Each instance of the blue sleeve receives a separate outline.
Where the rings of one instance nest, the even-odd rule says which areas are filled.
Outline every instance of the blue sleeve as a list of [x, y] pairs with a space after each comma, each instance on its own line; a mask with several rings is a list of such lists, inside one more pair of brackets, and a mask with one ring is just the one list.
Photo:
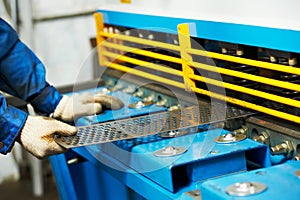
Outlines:
[[1, 104], [0, 111], [0, 131], [1, 129], [0, 136], [0, 140], [1, 144], [0, 151], [1, 154], [5, 154], [9, 152], [11, 149], [13, 145], [15, 140], [19, 134], [27, 118], [28, 114], [23, 111], [13, 107], [9, 106], [7, 106], [5, 99], [1, 94], [0, 97], [0, 106]]
[[[4, 20], [0, 19], [0, 90], [4, 91], [23, 100], [32, 104], [36, 111], [48, 114], [52, 113], [55, 109], [62, 97], [56, 89], [45, 80], [45, 67], [30, 49], [23, 43], [19, 39], [17, 34]], [[1, 130], [0, 135], [0, 142], [5, 143], [4, 147], [7, 147], [7, 151], [11, 146], [12, 138], [14, 139], [19, 133], [23, 124], [26, 114], [12, 107], [8, 107], [3, 96], [1, 96], [0, 107], [0, 126]], [[0, 147], [0, 153], [3, 153], [2, 149]]]
[[32, 104], [37, 111], [49, 114], [53, 112], [62, 97], [55, 88], [45, 81], [45, 67], [30, 49], [23, 43], [19, 39], [15, 31], [4, 21], [0, 18], [0, 89], [8, 93], [18, 97]]

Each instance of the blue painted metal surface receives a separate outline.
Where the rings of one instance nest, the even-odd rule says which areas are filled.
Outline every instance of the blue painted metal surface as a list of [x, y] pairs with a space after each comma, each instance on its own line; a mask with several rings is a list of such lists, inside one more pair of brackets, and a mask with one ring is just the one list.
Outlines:
[[[121, 183], [120, 181], [106, 172], [99, 167], [99, 163], [88, 160], [88, 158], [91, 159], [88, 153], [81, 149], [81, 155], [85, 158], [82, 158], [76, 153], [72, 150], [64, 154], [49, 157], [55, 175], [57, 187], [62, 200], [80, 200], [105, 199], [136, 200], [140, 200], [145, 199], [137, 193], [127, 187], [126, 184]], [[66, 161], [72, 157], [78, 157], [82, 159], [77, 163], [71, 164], [67, 164]]]
[[[300, 170], [300, 161], [288, 161], [286, 163], [267, 168], [252, 171], [224, 177], [204, 182], [201, 186], [202, 199], [216, 200], [237, 199], [257, 200], [268, 199], [281, 199], [298, 200], [300, 196], [300, 189], [299, 178], [296, 174], [296, 171]], [[244, 182], [246, 181], [255, 182], [259, 182], [264, 184], [267, 186], [267, 190], [259, 194], [252, 195], [245, 197], [234, 197], [226, 194], [225, 190], [228, 186], [238, 182]]]
[[[146, 137], [137, 139], [124, 141], [112, 144], [112, 143], [91, 146], [86, 148], [95, 156], [101, 152], [113, 157], [131, 168], [147, 177], [161, 186], [174, 193], [179, 189], [195, 181], [202, 181], [206, 179], [218, 176], [247, 170], [246, 159], [249, 159], [262, 167], [266, 167], [271, 165], [268, 147], [248, 139], [238, 142], [230, 144], [218, 144], [213, 140], [218, 136], [227, 132], [221, 129], [217, 129], [199, 133], [171, 139], [163, 140], [151, 136], [148, 141]], [[157, 157], [153, 155], [155, 151], [170, 145], [184, 147], [189, 150], [181, 155], [169, 157]]]
[[177, 33], [177, 25], [181, 23], [194, 23], [196, 28], [192, 36], [207, 39], [235, 43], [280, 50], [300, 53], [300, 31], [255, 26], [239, 24], [217, 22], [189, 19], [175, 18], [159, 16], [136, 14], [131, 13], [102, 10], [97, 11], [104, 14], [104, 19], [105, 23], [122, 26], [126, 26], [139, 29], [143, 29], [173, 33]]
[[[137, 160], [131, 159], [129, 163], [120, 162], [121, 158], [124, 154], [113, 154], [118, 152], [114, 150], [108, 152], [103, 152], [99, 145], [94, 145], [87, 148], [83, 147], [73, 149], [70, 151], [87, 160], [72, 166], [66, 165], [66, 158], [57, 160], [57, 166], [54, 165], [55, 172], [61, 169], [61, 165], [66, 168], [63, 172], [55, 173], [55, 177], [64, 181], [57, 186], [66, 196], [61, 195], [62, 199], [96, 199], [92, 197], [106, 197], [103, 199], [142, 199], [142, 196], [147, 199], [177, 199], [188, 198], [185, 194], [186, 191], [194, 190], [199, 188], [201, 181], [187, 181], [181, 182], [180, 178], [182, 174], [176, 174], [183, 172], [182, 169], [176, 170], [173, 169], [176, 164], [188, 161], [187, 156], [182, 156], [166, 159], [159, 159], [164, 162], [158, 162], [159, 158], [154, 158], [149, 152], [157, 149], [167, 144], [182, 145], [182, 141], [187, 141], [184, 143], [195, 142], [195, 145], [191, 145], [188, 152], [195, 157], [210, 159], [214, 159], [219, 157], [208, 152], [214, 151], [218, 152], [225, 151], [219, 154], [220, 158], [230, 152], [242, 152], [241, 147], [252, 156], [258, 158], [257, 162], [266, 167], [269, 163], [268, 159], [262, 158], [264, 153], [268, 154], [265, 150], [265, 146], [250, 140], [243, 141], [229, 145], [213, 145], [209, 142], [199, 143], [200, 138], [194, 139], [191, 136], [187, 137], [175, 138], [176, 141], [166, 140], [161, 140], [159, 145], [155, 142], [145, 143], [145, 139], [138, 145], [132, 145], [131, 140], [127, 141], [133, 152], [139, 153], [143, 159]], [[179, 186], [174, 193], [161, 186], [160, 180], [163, 184], [165, 179], [169, 179], [172, 175], [174, 181], [178, 181], [176, 187]], [[145, 169], [145, 166], [155, 167], [159, 166], [159, 164], [163, 166], [162, 170], [150, 171], [147, 173], [140, 173], [134, 168], [141, 169]], [[220, 134], [217, 130], [214, 136], [213, 130], [207, 133], [209, 140]], [[67, 154], [50, 157], [52, 161], [62, 156], [67, 156]], [[129, 192], [127, 188], [131, 188], [134, 192]], [[222, 166], [223, 168], [228, 167], [232, 167], [233, 163], [229, 166]], [[170, 168], [162, 164], [170, 164]], [[77, 198], [67, 198], [73, 195]], [[106, 193], [110, 191], [111, 197]], [[118, 185], [114, 182], [118, 180]], [[136, 166], [131, 165], [135, 162]], [[202, 173], [201, 170], [196, 173]], [[113, 191], [119, 191], [117, 194]]]
[[[193, 190], [199, 187], [197, 183], [193, 183], [185, 188], [180, 190], [176, 193], [173, 193], [158, 185], [151, 180], [147, 178], [143, 175], [130, 168], [121, 162], [99, 150], [100, 149], [94, 149], [98, 151], [98, 158], [98, 159], [91, 155], [90, 151], [83, 147], [74, 149], [74, 153], [75, 152], [84, 157], [90, 162], [97, 166], [99, 170], [103, 170], [109, 174], [114, 178], [118, 180], [123, 184], [130, 188], [146, 199], [161, 199], [165, 200], [172, 199], [181, 199], [186, 195], [182, 194], [186, 191]], [[100, 190], [104, 190], [107, 189], [108, 185], [104, 185], [106, 186], [102, 186]], [[118, 188], [114, 187], [114, 191], [118, 191]], [[134, 200], [136, 198], [131, 197], [130, 200]], [[88, 182], [85, 187], [89, 186]], [[99, 162], [99, 158], [102, 162]], [[122, 197], [119, 199], [125, 199]], [[117, 198], [111, 198], [113, 200]], [[88, 174], [85, 175], [89, 176]]]
[[[217, 144], [213, 141], [216, 137], [227, 132], [221, 129], [216, 129], [208, 131], [176, 138], [168, 139], [162, 139], [156, 135], [145, 137], [86, 147], [75, 148], [64, 154], [53, 156], [50, 159], [57, 182], [61, 199], [121, 199], [128, 200], [134, 199], [138, 200], [145, 199], [189, 199], [185, 192], [199, 188], [201, 183], [208, 178], [247, 170], [246, 159], [256, 163], [262, 167], [266, 167], [270, 165], [268, 148], [266, 146], [248, 139], [243, 141], [231, 144]], [[129, 112], [122, 110], [112, 111], [108, 111], [88, 120], [82, 118], [81, 125], [88, 125], [96, 120], [100, 122], [124, 117], [126, 112], [130, 116], [150, 113], [165, 110], [161, 107], [155, 106]], [[186, 147], [189, 150], [183, 155], [164, 158], [154, 157], [153, 152], [169, 145]], [[122, 99], [126, 105], [137, 100], [129, 95], [116, 92], [112, 94]], [[66, 163], [68, 159], [75, 157], [79, 157], [79, 163], [70, 165]], [[222, 163], [222, 169], [218, 164]], [[129, 99], [129, 101], [124, 101], [124, 99]], [[215, 154], [210, 152], [218, 152]]]
[[57, 188], [61, 199], [64, 200], [70, 199], [75, 200], [77, 199], [77, 197], [72, 178], [68, 167], [66, 158], [64, 154], [62, 154], [58, 155], [50, 156], [49, 158], [52, 168], [53, 173], [55, 176]]

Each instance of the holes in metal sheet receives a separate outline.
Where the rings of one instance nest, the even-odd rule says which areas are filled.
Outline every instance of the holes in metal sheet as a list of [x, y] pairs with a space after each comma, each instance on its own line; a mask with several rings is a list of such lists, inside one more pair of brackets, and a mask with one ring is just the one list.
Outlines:
[[[140, 136], [145, 136], [156, 133], [164, 131], [175, 130], [179, 128], [196, 126], [200, 124], [206, 123], [211, 121], [210, 118], [214, 118], [214, 121], [225, 117], [216, 108], [212, 108], [209, 106], [203, 106], [199, 107], [194, 107], [186, 108], [169, 112], [152, 114], [150, 115], [120, 120], [112, 122], [103, 123], [99, 124], [95, 124], [91, 126], [81, 127], [78, 128], [78, 132], [76, 136], [56, 138], [62, 143], [69, 145], [78, 146], [86, 144], [100, 143], [110, 141], [120, 140], [124, 139], [128, 139]], [[227, 112], [230, 113], [226, 116], [232, 116], [236, 117], [240, 112], [232, 109], [229, 106]], [[147, 142], [147, 140], [139, 139], [138, 142]], [[212, 117], [209, 115], [213, 115]]]

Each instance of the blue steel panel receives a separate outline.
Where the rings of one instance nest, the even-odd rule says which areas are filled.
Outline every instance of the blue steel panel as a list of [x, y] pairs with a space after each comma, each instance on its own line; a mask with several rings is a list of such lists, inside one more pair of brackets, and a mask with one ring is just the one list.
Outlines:
[[[283, 164], [271, 167], [248, 172], [246, 173], [237, 174], [216, 179], [207, 181], [202, 184], [201, 187], [202, 198], [211, 200], [240, 199], [254, 200], [269, 199], [281, 199], [298, 200], [300, 196], [300, 190], [299, 177], [294, 173], [300, 169], [300, 161], [289, 161]], [[225, 190], [228, 186], [233, 184], [237, 182], [244, 182], [246, 181], [255, 182], [259, 182], [267, 185], [267, 190], [261, 193], [245, 197], [233, 197], [226, 194]]]
[[[127, 191], [123, 188], [127, 186], [147, 199], [180, 199], [185, 196], [183, 192], [197, 189], [199, 182], [194, 181], [200, 177], [191, 178], [192, 182], [185, 182], [179, 188], [177, 180], [173, 180], [178, 178], [178, 172], [184, 172], [185, 168], [179, 168], [194, 162], [212, 160], [227, 155], [252, 152], [254, 151], [252, 157], [257, 157], [257, 152], [262, 156], [258, 158], [258, 162], [263, 166], [269, 166], [270, 162], [267, 157], [268, 153], [265, 146], [250, 140], [243, 141], [229, 145], [214, 144], [213, 139], [226, 131], [219, 129], [193, 135], [171, 139], [162, 140], [156, 136], [140, 138], [101, 145], [95, 145], [71, 150], [87, 159], [87, 163], [82, 163], [77, 166], [73, 166], [70, 172], [65, 158], [59, 163], [53, 162], [56, 169], [65, 168], [64, 173], [57, 172], [55, 176], [60, 177], [65, 180], [59, 187], [65, 193], [63, 197], [67, 200], [67, 196], [75, 196], [69, 199], [84, 198], [88, 199], [93, 197], [92, 193], [97, 190], [100, 196], [111, 189], [123, 191], [120, 199], [139, 199], [140, 195], [127, 196]], [[154, 157], [152, 153], [156, 150], [164, 147], [168, 145], [183, 146], [189, 146], [188, 152], [182, 156], [167, 158], [162, 158]], [[84, 189], [83, 194], [75, 195], [75, 188], [88, 187], [89, 181], [93, 186], [89, 192], [87, 188]], [[107, 183], [115, 182], [115, 178], [125, 185], [118, 185], [116, 188]], [[109, 120], [109, 116], [104, 113], [103, 118], [97, 116], [97, 120]], [[150, 167], [159, 169], [155, 171], [144, 171]], [[209, 154], [213, 150], [219, 152], [217, 155]], [[201, 173], [201, 169], [195, 169], [195, 173]], [[132, 156], [132, 153], [142, 155], [137, 157]], [[237, 171], [246, 169], [242, 165]], [[103, 170], [107, 171], [109, 175], [103, 175]], [[52, 158], [55, 162], [59, 157], [56, 156]], [[85, 181], [84, 187], [80, 181]], [[176, 192], [170, 192], [176, 187]], [[103, 184], [98, 182], [103, 179]], [[229, 164], [233, 166], [236, 162]], [[244, 159], [244, 156], [237, 158]], [[114, 199], [112, 196], [107, 199]], [[145, 114], [150, 113], [147, 110]], [[164, 109], [160, 107], [156, 109]], [[210, 175], [218, 175], [213, 173]], [[231, 174], [231, 171], [226, 172]], [[83, 123], [90, 123], [86, 121]], [[111, 114], [110, 116], [116, 116]], [[226, 168], [230, 166], [222, 167]]]
[[256, 26], [239, 24], [228, 23], [188, 19], [175, 18], [160, 16], [147, 15], [101, 10], [97, 11], [104, 14], [104, 21], [107, 23], [122, 26], [126, 26], [139, 29], [145, 29], [157, 31], [162, 31], [170, 33], [177, 33], [177, 25], [181, 23], [194, 23], [196, 26], [196, 32], [191, 36], [208, 39], [228, 42], [248, 45], [267, 48], [300, 53], [300, 31], [265, 27]]
[[97, 166], [90, 162], [82, 162], [70, 165], [70, 173], [72, 174], [72, 178], [77, 194], [77, 198], [81, 200], [103, 199], [108, 200], [118, 199], [119, 200], [142, 200], [143, 198], [136, 194], [132, 191], [128, 189], [128, 187], [120, 182], [109, 174], [104, 171], [99, 169]]
[[[219, 144], [214, 142], [215, 136], [225, 132], [217, 129], [193, 135], [185, 136], [185, 138], [175, 138], [166, 144], [166, 141], [160, 141], [139, 145], [133, 148], [133, 153], [142, 153], [143, 156], [139, 157], [138, 161], [132, 159], [131, 167], [141, 173], [149, 168], [150, 165], [152, 169], [160, 169], [151, 171], [144, 174], [152, 180], [172, 191], [177, 190], [176, 182], [174, 181], [178, 175], [173, 173], [174, 169], [184, 165], [187, 166], [189, 182], [202, 180], [199, 178], [209, 178], [229, 173], [245, 170], [245, 158], [243, 154], [245, 151], [249, 151], [258, 148], [260, 149], [260, 153], [264, 154], [267, 147], [248, 139], [240, 142], [229, 144]], [[181, 146], [188, 147], [188, 151], [181, 155], [169, 158], [154, 157], [153, 152], [168, 145]], [[206, 167], [210, 168], [210, 174], [204, 175], [201, 169], [202, 162]], [[219, 161], [222, 160], [224, 171], [220, 172], [220, 166], [216, 165], [215, 158]], [[232, 155], [231, 162], [227, 162], [224, 160]], [[269, 160], [268, 154], [265, 154], [264, 160]], [[219, 152], [216, 154], [210, 154], [211, 151]], [[266, 161], [268, 167], [270, 165], [270, 161]], [[232, 156], [236, 153], [237, 157]]]
[[226, 155], [208, 159], [188, 165], [187, 164], [187, 169], [188, 175], [192, 182], [193, 181], [199, 181], [204, 180], [209, 178], [223, 175], [247, 170], [245, 152], [235, 152], [237, 153], [233, 153]]
[[[99, 199], [112, 200], [116, 199], [123, 200], [141, 200], [145, 199], [137, 193], [129, 189], [125, 184], [121, 182], [117, 179], [109, 174], [100, 167], [100, 163], [94, 158], [83, 148], [76, 148], [78, 154], [74, 154], [72, 150], [64, 154], [52, 156], [50, 158], [51, 165], [55, 176], [56, 182], [60, 197], [63, 200], [86, 200]], [[67, 157], [78, 157], [79, 154], [89, 161], [81, 161], [77, 163], [69, 165], [67, 163]], [[118, 191], [117, 193], [114, 191]]]
[[74, 187], [73, 182], [66, 160], [65, 154], [58, 154], [60, 155], [50, 156], [49, 158], [51, 165], [53, 173], [55, 177], [57, 187], [61, 200], [66, 200], [70, 199], [75, 200], [77, 199], [76, 192]]
[[[119, 161], [112, 157], [102, 152], [98, 149], [94, 149], [96, 154], [101, 161], [101, 162], [95, 157], [91, 154], [91, 152], [84, 147], [74, 149], [74, 151], [85, 158], [90, 162], [97, 166], [99, 170], [102, 170], [108, 173], [113, 177], [119, 180], [120, 182], [129, 187], [142, 196], [147, 199], [160, 199], [167, 200], [180, 199], [183, 195], [182, 193], [185, 191], [193, 190], [199, 186], [192, 184], [184, 189], [186, 190], [182, 190], [177, 193], [173, 193], [161, 187], [141, 174], [128, 167]], [[99, 186], [104, 190], [106, 190], [108, 186], [106, 185]], [[118, 191], [118, 188], [113, 188], [117, 191]], [[90, 176], [87, 173], [86, 176]], [[130, 200], [135, 198], [129, 198]], [[90, 147], [95, 147], [94, 145]]]
[[[72, 149], [77, 153], [87, 159], [91, 163], [97, 167], [100, 171], [103, 170], [107, 171], [110, 175], [116, 178], [124, 184], [131, 188], [147, 199], [180, 199], [186, 196], [183, 192], [198, 189], [199, 187], [199, 182], [193, 182], [185, 185], [180, 189], [175, 192], [172, 192], [167, 190], [154, 181], [159, 181], [157, 178], [161, 179], [160, 181], [164, 180], [171, 176], [175, 177], [177, 174], [171, 174], [169, 176], [165, 173], [173, 173], [172, 164], [170, 168], [164, 168], [163, 173], [157, 173], [155, 178], [155, 173], [149, 174], [145, 173], [141, 174], [136, 171], [133, 166], [130, 167], [125, 163], [119, 161], [124, 157], [121, 151], [112, 151], [107, 154], [109, 152], [103, 152], [96, 144], [87, 148], [84, 147]], [[188, 150], [190, 153], [194, 153], [195, 156], [206, 156], [213, 160], [214, 155], [208, 154], [207, 153], [212, 150], [220, 152], [224, 150], [224, 153], [236, 152], [240, 151], [241, 146], [254, 150], [258, 150], [256, 153], [264, 154], [263, 147], [267, 147], [249, 140], [245, 140], [231, 145], [213, 145], [205, 143], [197, 145]], [[138, 151], [147, 158], [138, 160], [129, 160], [130, 164], [135, 163], [137, 168], [146, 166], [150, 164], [154, 165], [149, 158], [149, 150], [153, 150], [161, 147], [156, 144], [149, 143], [148, 149], [146, 144], [142, 145], [144, 148], [140, 147]], [[94, 173], [89, 173], [89, 171], [85, 170], [85, 174], [87, 181], [89, 178], [94, 179], [102, 179], [101, 176]], [[101, 190], [108, 190], [112, 186], [100, 184]], [[206, 149], [208, 150], [199, 154], [199, 149]], [[105, 182], [111, 182], [110, 177], [106, 177]], [[161, 159], [166, 163], [169, 161]], [[164, 144], [170, 144], [170, 141]], [[258, 146], [261, 146], [260, 152]], [[215, 134], [207, 134], [210, 136]], [[255, 144], [258, 145], [256, 149]], [[177, 159], [175, 159], [175, 166]], [[76, 171], [73, 176], [77, 174]], [[223, 165], [222, 167], [228, 167]], [[144, 153], [148, 152], [148, 154]]]
[[[267, 146], [261, 144], [248, 139], [236, 143], [228, 144], [219, 144], [214, 142], [214, 138], [227, 132], [221, 129], [217, 129], [209, 131], [177, 138], [160, 140], [159, 139], [155, 140], [155, 136], [151, 136], [148, 141], [146, 137], [133, 140], [120, 141], [119, 143], [111, 143], [100, 145], [94, 145], [86, 148], [95, 156], [103, 152], [116, 159], [138, 172], [143, 174], [151, 180], [171, 191], [179, 190], [177, 189], [183, 185], [178, 186], [178, 182], [174, 181], [178, 178], [177, 170], [182, 170], [182, 166], [188, 171], [183, 171], [183, 173], [187, 173], [184, 185], [190, 182], [202, 180], [202, 178], [209, 178], [225, 174], [246, 170], [245, 152], [250, 157], [257, 157], [253, 161], [257, 162], [263, 167], [270, 166], [269, 154]], [[188, 148], [188, 151], [182, 155], [170, 157], [157, 157], [153, 155], [153, 152], [169, 145], [176, 146], [182, 146]], [[203, 174], [202, 164], [209, 168], [211, 173]], [[223, 167], [222, 171], [216, 163], [222, 161]], [[210, 154], [211, 151], [219, 152], [216, 154]], [[230, 162], [226, 161], [230, 158]]]

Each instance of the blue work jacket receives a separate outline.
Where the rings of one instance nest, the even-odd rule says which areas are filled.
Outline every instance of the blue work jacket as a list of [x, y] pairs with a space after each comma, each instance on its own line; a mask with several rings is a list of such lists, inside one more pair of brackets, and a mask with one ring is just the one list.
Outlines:
[[[0, 90], [10, 94], [32, 104], [36, 111], [48, 114], [53, 112], [62, 97], [58, 91], [45, 80], [45, 67], [32, 51], [23, 43], [19, 39], [17, 34], [12, 27], [7, 24], [4, 20], [0, 18]], [[16, 138], [20, 133], [28, 115], [27, 113], [14, 107], [7, 105], [6, 101], [3, 95], [0, 95], [0, 153], [5, 154], [11, 150]]]

